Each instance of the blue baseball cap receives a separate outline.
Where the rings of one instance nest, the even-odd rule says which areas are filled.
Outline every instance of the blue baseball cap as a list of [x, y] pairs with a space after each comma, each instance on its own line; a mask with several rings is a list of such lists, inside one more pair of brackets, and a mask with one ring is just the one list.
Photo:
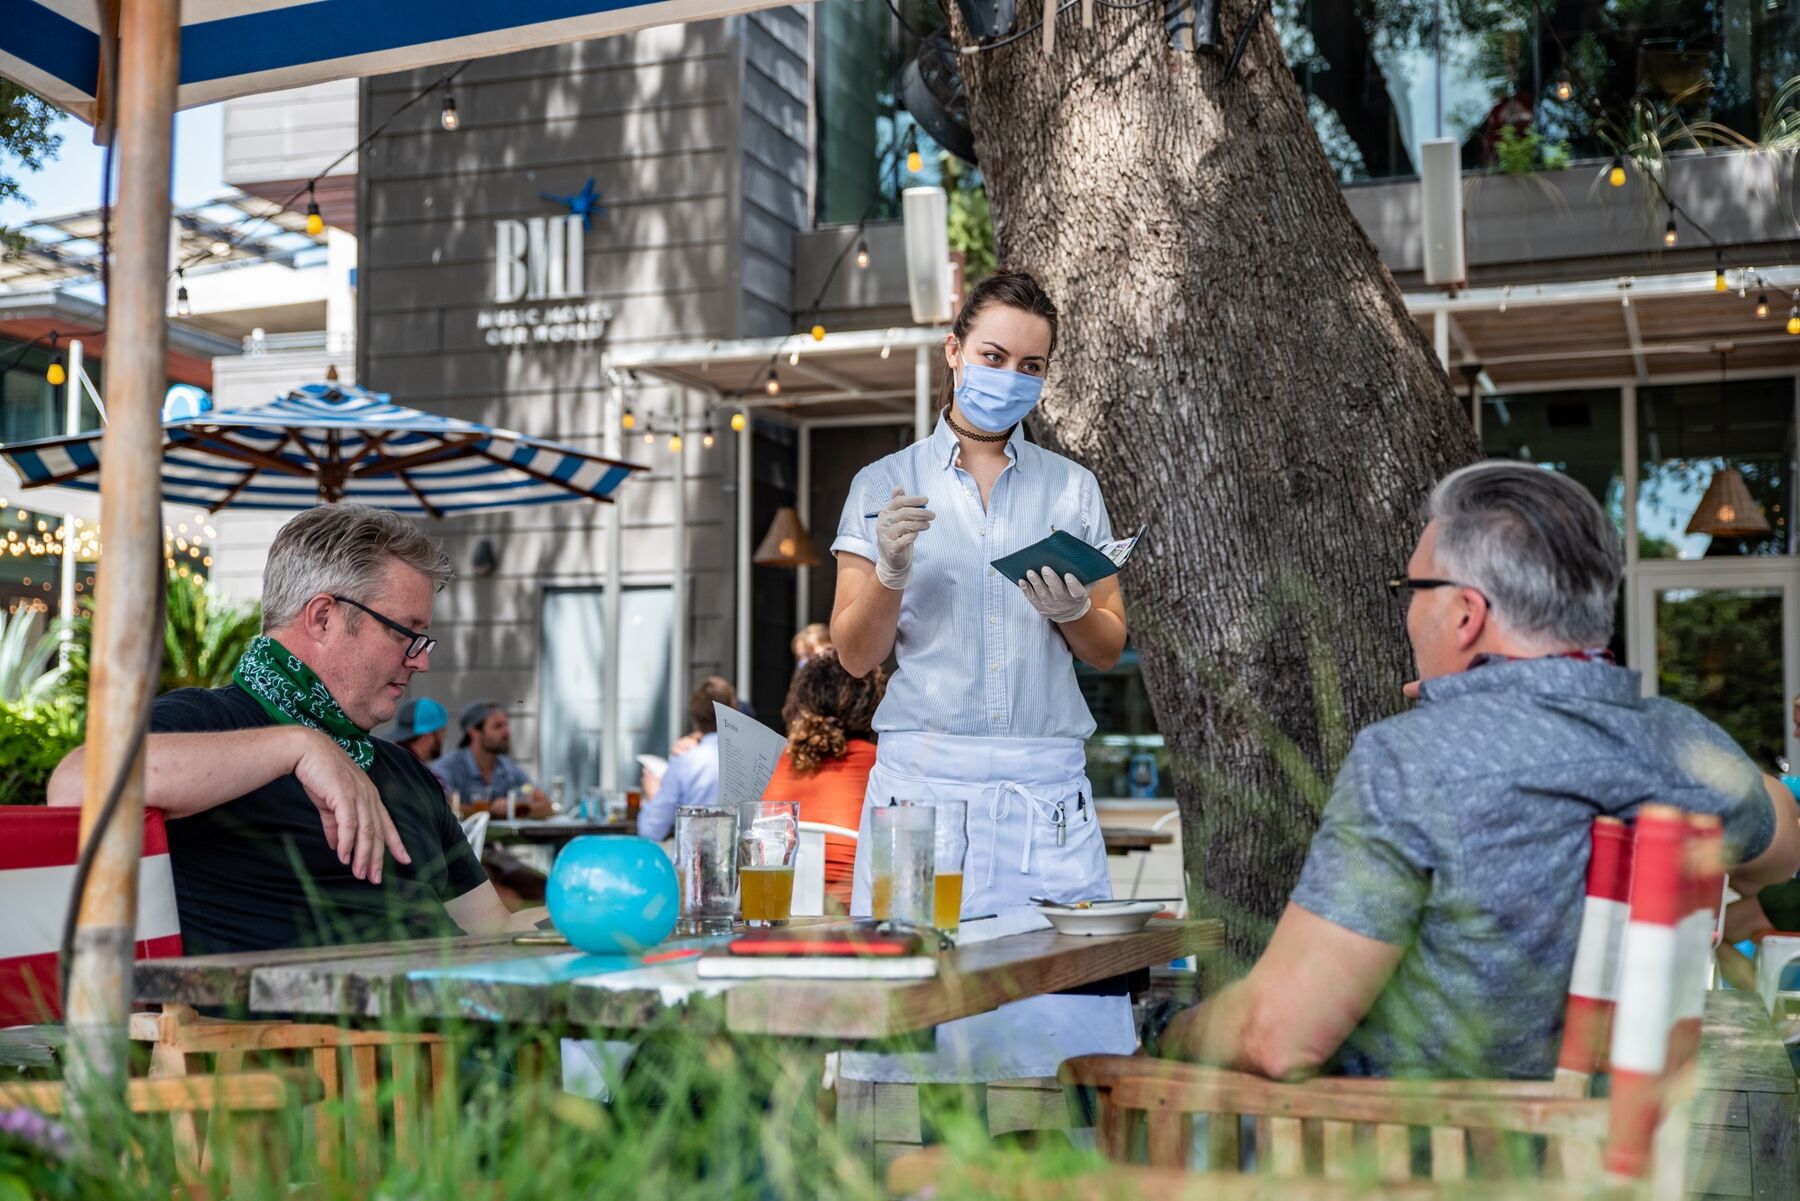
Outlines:
[[431, 698], [417, 698], [406, 703], [398, 710], [394, 724], [381, 733], [381, 737], [394, 742], [404, 742], [432, 732], [444, 729], [448, 723], [448, 713], [444, 706]]

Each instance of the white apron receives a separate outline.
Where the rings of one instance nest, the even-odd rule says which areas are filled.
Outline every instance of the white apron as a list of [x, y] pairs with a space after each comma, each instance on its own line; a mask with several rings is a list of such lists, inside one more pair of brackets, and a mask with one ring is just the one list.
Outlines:
[[[853, 878], [852, 915], [870, 914], [870, 809], [894, 800], [961, 800], [967, 802], [969, 847], [964, 869], [963, 916], [995, 914], [1048, 926], [1039, 915], [1024, 913], [1034, 894], [1062, 901], [1111, 897], [1103, 837], [1085, 770], [1083, 743], [1074, 739], [983, 738], [911, 732], [883, 732], [865, 798]], [[1089, 1053], [1131, 1053], [1138, 1045], [1128, 996], [1040, 996], [936, 1027], [936, 1054], [844, 1056], [841, 1073], [852, 1080], [967, 1082], [1054, 1075], [1063, 1059]]]

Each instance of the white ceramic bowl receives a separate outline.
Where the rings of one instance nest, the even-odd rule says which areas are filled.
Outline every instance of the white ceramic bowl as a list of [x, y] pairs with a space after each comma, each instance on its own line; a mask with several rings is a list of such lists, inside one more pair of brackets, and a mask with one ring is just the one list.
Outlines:
[[1039, 910], [1060, 933], [1079, 936], [1095, 936], [1129, 934], [1142, 930], [1153, 916], [1165, 909], [1164, 904], [1155, 900], [1125, 904], [1104, 904], [1088, 908], [1040, 906]]

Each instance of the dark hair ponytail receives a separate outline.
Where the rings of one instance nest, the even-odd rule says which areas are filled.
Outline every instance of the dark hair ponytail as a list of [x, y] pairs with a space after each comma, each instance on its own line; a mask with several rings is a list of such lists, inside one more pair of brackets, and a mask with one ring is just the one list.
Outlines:
[[[951, 331], [962, 346], [969, 330], [983, 311], [992, 303], [1012, 308], [1043, 318], [1051, 329], [1051, 352], [1054, 351], [1059, 325], [1059, 315], [1055, 304], [1034, 277], [1024, 271], [1000, 271], [983, 279], [974, 285], [952, 322]], [[949, 408], [954, 394], [954, 372], [946, 371], [940, 393], [939, 411]]]

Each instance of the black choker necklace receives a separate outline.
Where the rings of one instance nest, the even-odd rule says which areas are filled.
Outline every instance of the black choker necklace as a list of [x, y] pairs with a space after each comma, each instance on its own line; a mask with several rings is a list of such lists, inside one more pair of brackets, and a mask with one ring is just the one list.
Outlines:
[[1012, 429], [996, 434], [989, 434], [968, 429], [958, 424], [947, 407], [944, 412], [945, 421], [954, 433], [961, 437], [984, 443], [998, 443], [1007, 441], [1011, 437]]

